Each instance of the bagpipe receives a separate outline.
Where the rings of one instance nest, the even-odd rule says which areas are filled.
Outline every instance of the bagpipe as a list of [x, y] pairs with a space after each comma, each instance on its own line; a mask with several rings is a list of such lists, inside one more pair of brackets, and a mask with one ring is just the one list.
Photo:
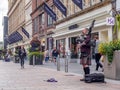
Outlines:
[[[88, 33], [86, 36], [82, 36], [81, 34], [81, 38], [79, 35], [79, 38], [78, 36], [76, 40], [77, 44], [78, 44], [82, 43], [86, 40], [87, 35], [89, 36], [90, 36], [91, 39], [91, 34], [93, 28], [96, 20], [93, 20], [89, 28], [88, 29]], [[93, 41], [92, 38], [88, 44], [89, 45], [95, 47], [96, 44], [94, 39]]]

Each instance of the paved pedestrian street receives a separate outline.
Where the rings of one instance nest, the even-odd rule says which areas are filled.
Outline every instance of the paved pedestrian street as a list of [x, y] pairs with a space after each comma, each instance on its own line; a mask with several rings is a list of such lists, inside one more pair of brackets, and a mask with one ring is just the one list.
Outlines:
[[[1, 59], [0, 61], [0, 90], [120, 90], [120, 83], [110, 82], [110, 81], [105, 84], [106, 83], [85, 83], [81, 81], [80, 80], [81, 76], [70, 73], [66, 73], [62, 71], [57, 71], [53, 69], [37, 66], [26, 65], [25, 63], [25, 68], [23, 69], [20, 68], [20, 64], [18, 64], [11, 62], [3, 62]], [[48, 82], [45, 80], [51, 79], [49, 78], [53, 78], [59, 82]]]

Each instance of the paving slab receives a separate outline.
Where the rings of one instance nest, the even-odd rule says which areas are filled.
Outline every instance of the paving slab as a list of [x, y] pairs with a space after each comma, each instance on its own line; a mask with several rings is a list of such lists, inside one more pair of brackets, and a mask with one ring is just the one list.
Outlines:
[[[25, 69], [21, 69], [20, 66], [20, 64], [18, 64], [11, 62], [6, 62], [0, 61], [0, 90], [120, 90], [120, 83], [114, 83], [110, 81], [106, 83], [85, 83], [80, 81], [80, 77], [81, 79], [82, 77], [76, 74], [76, 75], [72, 73], [66, 73], [63, 71], [56, 71], [55, 69], [47, 68], [38, 66], [26, 65], [25, 63]], [[47, 82], [48, 78], [49, 79], [52, 78], [53, 78], [59, 82]]]

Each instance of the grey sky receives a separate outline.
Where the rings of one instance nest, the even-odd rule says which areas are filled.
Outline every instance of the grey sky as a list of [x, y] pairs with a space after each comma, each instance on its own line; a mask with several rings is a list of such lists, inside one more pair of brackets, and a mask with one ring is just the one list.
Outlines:
[[0, 4], [0, 41], [3, 41], [3, 29], [2, 22], [3, 16], [6, 16], [7, 15], [8, 7], [8, 0], [2, 0], [1, 3], [3, 4]]

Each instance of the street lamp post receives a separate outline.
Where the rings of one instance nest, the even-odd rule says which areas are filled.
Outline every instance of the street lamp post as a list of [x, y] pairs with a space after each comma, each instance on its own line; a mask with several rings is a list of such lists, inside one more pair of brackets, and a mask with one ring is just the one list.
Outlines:
[[[111, 0], [112, 8], [112, 15], [114, 18], [115, 20], [116, 13], [117, 15], [116, 6], [116, 0]], [[112, 31], [114, 32], [113, 35], [113, 40], [117, 39], [118, 38], [117, 35], [117, 29], [115, 33], [114, 31], [114, 24], [112, 27]]]
[[47, 32], [45, 28], [45, 24], [42, 24], [42, 28], [44, 31], [45, 43], [45, 49], [47, 49]]

